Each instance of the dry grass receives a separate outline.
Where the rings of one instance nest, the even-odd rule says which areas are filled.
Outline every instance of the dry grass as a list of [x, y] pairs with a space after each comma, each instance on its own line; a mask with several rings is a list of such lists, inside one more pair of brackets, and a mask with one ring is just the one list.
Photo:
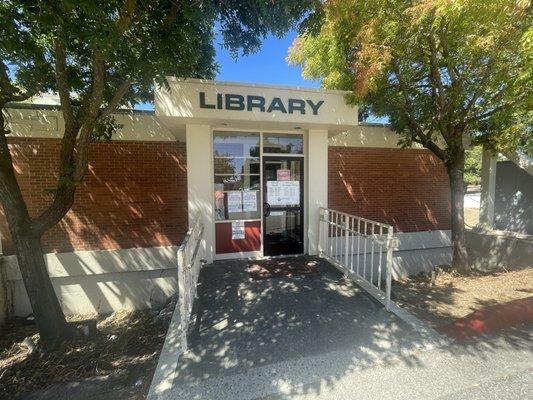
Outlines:
[[473, 274], [466, 276], [453, 273], [443, 273], [437, 277], [436, 286], [431, 286], [430, 277], [423, 275], [393, 283], [393, 296], [398, 303], [408, 309], [420, 318], [425, 320], [434, 326], [443, 325], [483, 307], [503, 303], [522, 298], [533, 296], [533, 267], [528, 269], [505, 272], [498, 272], [487, 274]]
[[467, 227], [472, 228], [476, 226], [479, 222], [479, 217], [480, 209], [478, 208], [465, 208], [464, 210], [464, 214], [465, 224]]
[[100, 318], [98, 322], [98, 334], [89, 338], [81, 338], [64, 344], [59, 350], [42, 355], [39, 351], [29, 354], [27, 349], [22, 343], [25, 337], [30, 336], [37, 344], [40, 338], [34, 326], [25, 326], [19, 321], [14, 321], [5, 327], [0, 340], [0, 398], [18, 398], [30, 393], [44, 389], [51, 385], [77, 381], [112, 377], [104, 388], [115, 392], [114, 398], [140, 399], [144, 397], [149, 386], [155, 364], [166, 333], [166, 323], [155, 318], [148, 312], [117, 312], [106, 318]]

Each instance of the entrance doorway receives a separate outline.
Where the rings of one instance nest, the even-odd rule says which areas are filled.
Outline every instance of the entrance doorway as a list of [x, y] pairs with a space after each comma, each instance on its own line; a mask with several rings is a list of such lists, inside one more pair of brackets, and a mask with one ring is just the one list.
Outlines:
[[263, 160], [263, 246], [264, 256], [272, 256], [302, 254], [304, 250], [303, 230], [304, 206], [303, 188], [304, 176], [304, 168], [303, 157], [271, 156], [264, 155]]

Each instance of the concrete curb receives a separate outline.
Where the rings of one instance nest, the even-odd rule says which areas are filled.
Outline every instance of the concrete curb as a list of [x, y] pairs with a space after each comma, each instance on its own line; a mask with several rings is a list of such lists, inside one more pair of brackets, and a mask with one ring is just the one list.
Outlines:
[[477, 310], [440, 328], [439, 331], [446, 335], [459, 341], [467, 340], [477, 336], [494, 332], [529, 322], [533, 321], [533, 296], [519, 299], [505, 303], [492, 306]]
[[[428, 350], [438, 347], [447, 345], [451, 343], [450, 340], [445, 337], [425, 323], [420, 320], [408, 311], [399, 306], [391, 300], [390, 302], [388, 311], [394, 314], [418, 333], [420, 333], [429, 343], [423, 347]], [[323, 257], [324, 260], [328, 262], [365, 291], [375, 300], [385, 307], [387, 306], [387, 299], [383, 292], [379, 291], [364, 280], [359, 277], [355, 274], [348, 271], [341, 265], [336, 263], [335, 260], [329, 257]]]
[[179, 304], [177, 301], [167, 333], [152, 380], [146, 400], [157, 400], [162, 398], [165, 392], [169, 391], [172, 387], [174, 379], [176, 375], [176, 370], [179, 358], [182, 353], [181, 342], [181, 326], [180, 317]]

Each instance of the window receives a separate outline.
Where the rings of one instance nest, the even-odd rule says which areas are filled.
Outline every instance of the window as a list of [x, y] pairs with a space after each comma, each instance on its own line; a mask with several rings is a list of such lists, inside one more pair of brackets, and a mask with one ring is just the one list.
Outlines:
[[300, 134], [284, 134], [264, 133], [263, 138], [263, 153], [290, 154], [303, 154], [303, 136]]
[[234, 132], [227, 132], [215, 131], [213, 135], [215, 220], [260, 219], [261, 192], [260, 187], [260, 133]]

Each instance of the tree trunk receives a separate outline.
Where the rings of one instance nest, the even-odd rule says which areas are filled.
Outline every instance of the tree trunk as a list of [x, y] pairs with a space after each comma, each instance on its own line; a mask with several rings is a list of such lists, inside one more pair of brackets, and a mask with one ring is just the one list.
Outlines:
[[19, 267], [32, 308], [36, 323], [38, 327], [42, 343], [45, 348], [53, 348], [66, 339], [70, 338], [72, 331], [67, 323], [51, 282], [46, 266], [39, 236], [33, 234], [29, 228], [17, 226], [10, 224], [10, 228], [16, 250], [17, 258]]
[[464, 149], [454, 152], [454, 160], [448, 166], [448, 172], [451, 190], [451, 224], [453, 253], [452, 268], [460, 272], [469, 272], [469, 266], [468, 255], [466, 246], [464, 216], [464, 166], [465, 158]]

